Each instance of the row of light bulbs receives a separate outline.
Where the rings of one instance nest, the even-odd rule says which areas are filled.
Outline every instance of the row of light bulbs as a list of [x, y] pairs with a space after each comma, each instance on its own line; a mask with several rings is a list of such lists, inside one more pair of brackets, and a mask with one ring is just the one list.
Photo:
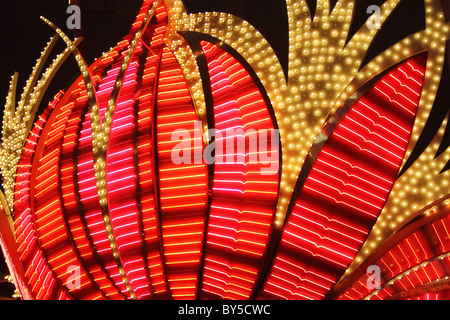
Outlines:
[[3, 186], [9, 209], [12, 213], [13, 211], [15, 176], [23, 147], [30, 131], [34, 118], [31, 118], [36, 112], [43, 96], [49, 79], [56, 73], [64, 59], [67, 58], [68, 49], [66, 49], [56, 56], [51, 63], [38, 80], [39, 73], [57, 39], [55, 36], [47, 44], [40, 57], [36, 62], [31, 74], [26, 83], [16, 108], [15, 104], [14, 97], [17, 89], [17, 74], [13, 75], [11, 80], [5, 107], [5, 111], [3, 121], [3, 132], [1, 149], [0, 166], [2, 172], [3, 182]]

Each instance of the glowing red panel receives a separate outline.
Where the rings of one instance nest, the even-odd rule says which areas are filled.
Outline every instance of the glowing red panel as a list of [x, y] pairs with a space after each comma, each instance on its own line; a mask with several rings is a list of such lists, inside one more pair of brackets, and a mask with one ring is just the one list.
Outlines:
[[108, 197], [108, 205], [110, 218], [114, 239], [125, 274], [137, 298], [141, 299], [150, 298], [151, 293], [142, 251], [141, 222], [141, 215], [136, 198], [137, 189], [134, 150], [135, 117], [133, 107], [135, 103], [133, 99], [137, 85], [137, 71], [139, 55], [142, 49], [137, 48], [137, 52], [126, 73], [113, 116], [106, 160], [106, 189]]
[[14, 210], [15, 216], [14, 222], [20, 258], [24, 265], [29, 267], [25, 271], [25, 276], [27, 277], [30, 289], [36, 299], [61, 299], [65, 300], [71, 298], [63, 288], [59, 285], [55, 275], [51, 270], [46, 262], [38, 243], [36, 232], [34, 228], [32, 214], [31, 216], [30, 191], [31, 165], [39, 136], [51, 111], [58, 102], [61, 95], [59, 94], [39, 118], [32, 130], [25, 144], [19, 164], [16, 177]]
[[[90, 299], [101, 299], [105, 298], [104, 293], [100, 291], [93, 281], [82, 263], [78, 252], [71, 241], [65, 219], [64, 214], [60, 184], [60, 174], [61, 140], [68, 122], [68, 118], [72, 111], [74, 106], [74, 102], [69, 102], [61, 108], [61, 112], [57, 116], [53, 124], [49, 133], [49, 138], [45, 143], [45, 147], [42, 155], [39, 161], [36, 174], [35, 189], [31, 191], [34, 197], [35, 213], [35, 223], [39, 241], [48, 263], [57, 276], [60, 282], [66, 286], [68, 291], [76, 297]], [[77, 286], [70, 286], [69, 282], [73, 281], [73, 268], [79, 271], [79, 282]]]
[[215, 138], [215, 151], [213, 197], [209, 219], [203, 281], [203, 291], [206, 296], [214, 296], [227, 299], [245, 299], [249, 298], [258, 275], [269, 241], [278, 191], [278, 143], [274, 147], [271, 143], [275, 129], [265, 102], [262, 97], [261, 93], [244, 67], [227, 52], [212, 44], [202, 41], [201, 45], [208, 65], [214, 106]]
[[[154, 128], [155, 126], [154, 117], [155, 119], [154, 108], [156, 101], [156, 95], [158, 74], [162, 50], [162, 41], [153, 41], [150, 45], [152, 52], [148, 54], [145, 65], [142, 77], [142, 92], [146, 92], [140, 97], [139, 104], [137, 127], [137, 144], [140, 197], [145, 248], [147, 256], [147, 266], [154, 296], [159, 299], [166, 299], [170, 297], [170, 293], [165, 272], [163, 256], [161, 245], [161, 237], [159, 229], [160, 223], [157, 201], [156, 202], [155, 173]], [[167, 13], [164, 7], [158, 7], [156, 13], [159, 25], [166, 26], [166, 21]], [[154, 33], [152, 39], [161, 39], [166, 29], [164, 26]]]
[[[161, 59], [156, 108], [157, 112], [157, 139], [159, 184], [160, 196], [161, 227], [166, 271], [173, 299], [194, 299], [197, 295], [202, 254], [208, 196], [208, 177], [207, 166], [201, 157], [195, 156], [198, 151], [202, 152], [204, 144], [201, 129], [197, 124], [198, 118], [195, 111], [188, 87], [181, 69], [174, 56], [167, 47], [164, 47]], [[184, 131], [186, 138], [183, 142], [190, 145], [182, 150], [182, 164], [172, 158], [180, 156], [176, 148], [180, 141], [171, 136], [178, 130]]]
[[302, 188], [299, 196], [284, 228], [277, 255], [260, 298], [304, 299], [322, 299], [340, 277], [356, 255], [385, 203], [396, 177], [404, 155], [417, 111], [424, 74], [424, 61], [420, 57], [408, 61], [384, 76], [346, 112], [321, 150]]
[[436, 254], [442, 254], [450, 252], [450, 216], [447, 216], [431, 224], [424, 227], [425, 233], [430, 242], [430, 243], [434, 244], [433, 249]]

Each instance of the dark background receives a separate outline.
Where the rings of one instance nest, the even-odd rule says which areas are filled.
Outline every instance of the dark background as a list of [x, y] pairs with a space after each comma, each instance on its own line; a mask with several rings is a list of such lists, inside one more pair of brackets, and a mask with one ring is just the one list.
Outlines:
[[[0, 68], [0, 105], [4, 105], [11, 77], [15, 71], [19, 71], [18, 99], [36, 61], [47, 42], [55, 32], [40, 19], [40, 15], [45, 16], [73, 38], [75, 33], [66, 27], [68, 0], [7, 1], [1, 3], [0, 20], [2, 24], [0, 46], [1, 61]], [[88, 64], [115, 45], [128, 31], [141, 5], [142, 0], [79, 0], [82, 11], [82, 35], [84, 40], [80, 48]], [[266, 38], [275, 50], [285, 70], [287, 70], [288, 42], [288, 26], [285, 0], [183, 0], [189, 12], [221, 11], [237, 15], [245, 19], [255, 26]], [[366, 58], [366, 62], [404, 37], [425, 27], [424, 0], [403, 0], [375, 40]], [[413, 155], [418, 156], [428, 144], [449, 111], [450, 90], [444, 90], [450, 86], [449, 66], [447, 63], [442, 82], [426, 131]], [[46, 106], [59, 89], [67, 89], [80, 73], [71, 57], [59, 71], [41, 105]], [[381, 5], [384, 0], [358, 0], [350, 36], [369, 18], [366, 10], [369, 5]], [[11, 297], [13, 290], [13, 285], [0, 283], [0, 296]], [[0, 282], [8, 271], [0, 252]], [[450, 128], [442, 144], [442, 151], [448, 147], [450, 140]], [[64, 48], [64, 42], [60, 41], [54, 52], [59, 54]], [[313, 15], [316, 0], [308, 0]], [[450, 10], [450, 0], [442, 0], [445, 6]], [[330, 0], [333, 7], [337, 0]], [[446, 14], [447, 21], [450, 17], [450, 12]]]

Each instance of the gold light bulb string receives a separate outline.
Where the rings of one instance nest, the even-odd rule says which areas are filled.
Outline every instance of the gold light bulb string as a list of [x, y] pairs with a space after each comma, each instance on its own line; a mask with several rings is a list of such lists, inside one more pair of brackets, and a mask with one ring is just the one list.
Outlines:
[[45, 48], [33, 69], [31, 74], [27, 82], [18, 105], [17, 112], [22, 112], [24, 108], [26, 103], [29, 103], [30, 97], [31, 91], [30, 93], [31, 88], [35, 85], [38, 77], [46, 61], [52, 50], [56, 44], [60, 36], [56, 35], [51, 38], [51, 39], [48, 43], [46, 48]]
[[[59, 37], [55, 35], [48, 43], [46, 47], [42, 52], [40, 57], [37, 61], [23, 91], [16, 110], [15, 104], [18, 76], [17, 72], [13, 75], [7, 97], [3, 122], [3, 141], [1, 146], [0, 167], [2, 171], [4, 189], [10, 211], [13, 211], [15, 175], [17, 170], [17, 165], [21, 156], [23, 147], [31, 129], [37, 111], [51, 81], [51, 80], [71, 53], [66, 49], [56, 56], [56, 57], [38, 80], [38, 78], [55, 44]], [[82, 40], [78, 39], [73, 43], [76, 47]]]
[[3, 179], [3, 185], [9, 209], [12, 213], [13, 209], [15, 174], [17, 170], [17, 165], [21, 155], [22, 148], [28, 135], [26, 131], [28, 122], [32, 122], [29, 110], [33, 107], [30, 98], [31, 87], [34, 86], [42, 68], [57, 40], [59, 36], [54, 36], [47, 44], [36, 63], [27, 81], [16, 109], [16, 98], [18, 75], [17, 71], [12, 77], [5, 106], [5, 111], [3, 121], [3, 140], [1, 150], [1, 163], [0, 163]]

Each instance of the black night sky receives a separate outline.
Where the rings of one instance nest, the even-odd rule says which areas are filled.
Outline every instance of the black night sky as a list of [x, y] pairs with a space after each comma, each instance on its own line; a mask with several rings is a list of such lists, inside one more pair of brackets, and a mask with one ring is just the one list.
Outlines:
[[[74, 32], [66, 29], [68, 0], [42, 0], [36, 1], [26, 0], [24, 1], [3, 1], [0, 13], [2, 26], [1, 50], [0, 97], [3, 106], [11, 77], [15, 71], [19, 72], [18, 98], [36, 61], [47, 42], [54, 34], [52, 29], [39, 19], [41, 15], [52, 21], [72, 37]], [[82, 51], [88, 64], [115, 45], [128, 31], [141, 5], [142, 0], [81, 0], [82, 16]], [[266, 38], [275, 50], [286, 71], [287, 68], [288, 30], [286, 5], [284, 0], [183, 0], [189, 12], [220, 11], [241, 16], [255, 26]], [[393, 44], [410, 34], [425, 28], [424, 0], [403, 0], [375, 40], [366, 58], [366, 62]], [[447, 63], [436, 102], [424, 135], [415, 155], [420, 155], [449, 111], [450, 101], [450, 90], [441, 89], [450, 87], [450, 69]], [[46, 106], [59, 89], [66, 89], [80, 74], [73, 59], [69, 59], [59, 71], [48, 91], [46, 97], [42, 103]], [[355, 32], [368, 18], [366, 10], [369, 5], [381, 5], [385, 0], [358, 0], [351, 32]], [[0, 296], [10, 297], [12, 293], [12, 285], [0, 283]], [[0, 254], [0, 281], [9, 273]], [[450, 144], [450, 129], [448, 128], [442, 146], [444, 151]], [[54, 52], [61, 52], [64, 48], [64, 43], [60, 41]], [[316, 0], [307, 0], [311, 8], [315, 8]], [[444, 4], [450, 11], [450, 0], [442, 0]], [[450, 12], [447, 12], [446, 21], [450, 20]], [[338, 0], [330, 0], [332, 7]]]

